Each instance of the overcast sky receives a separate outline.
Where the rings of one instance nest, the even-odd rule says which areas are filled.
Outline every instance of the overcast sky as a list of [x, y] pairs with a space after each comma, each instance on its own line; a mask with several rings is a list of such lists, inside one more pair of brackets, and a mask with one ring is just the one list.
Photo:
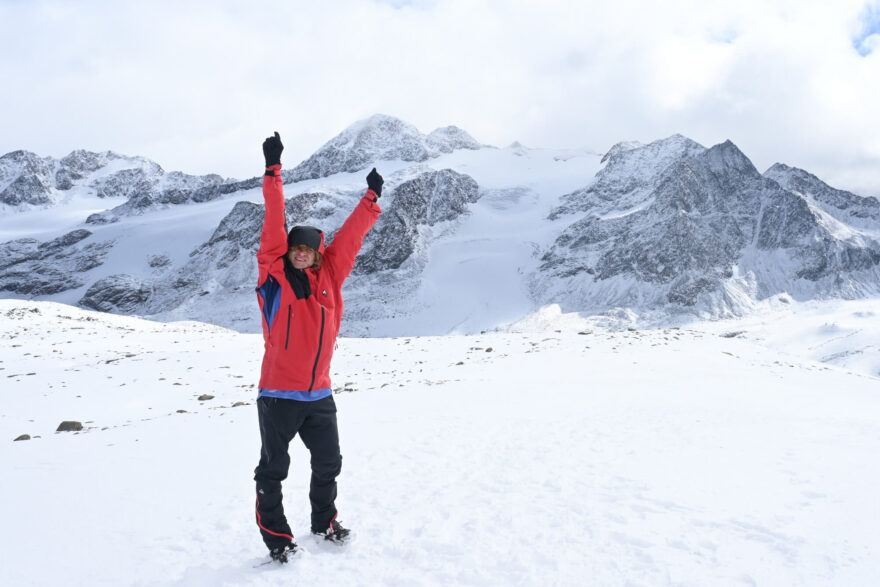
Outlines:
[[806, 169], [832, 184], [865, 195], [880, 195], [880, 0], [594, 1], [395, 0], [259, 1], [89, 1], [0, 0], [0, 154], [20, 149], [60, 158], [76, 148], [146, 156], [169, 170], [243, 178], [259, 175], [263, 164], [260, 145], [264, 136], [280, 130], [286, 146], [283, 162], [291, 168], [349, 125], [378, 112], [412, 122], [423, 133], [454, 123], [482, 142], [503, 147], [516, 140], [530, 147], [586, 147], [601, 153], [623, 139], [648, 142], [679, 132], [709, 147], [730, 138], [763, 171], [777, 161]]

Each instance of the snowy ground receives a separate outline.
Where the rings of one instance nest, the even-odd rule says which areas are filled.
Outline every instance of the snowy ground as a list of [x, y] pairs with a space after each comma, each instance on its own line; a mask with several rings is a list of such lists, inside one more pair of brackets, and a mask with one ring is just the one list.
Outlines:
[[[288, 514], [304, 551], [289, 566], [260, 566], [266, 555], [253, 520], [253, 472], [259, 447], [254, 399], [261, 349], [260, 337], [196, 323], [159, 324], [50, 304], [0, 299], [0, 452], [5, 476], [0, 493], [1, 585], [265, 585], [288, 584], [380, 585], [880, 585], [878, 473], [872, 468], [880, 451], [880, 378], [818, 361], [802, 348], [838, 338], [857, 321], [862, 343], [880, 334], [865, 310], [844, 304], [731, 324], [616, 332], [561, 318], [542, 331], [440, 337], [341, 340], [333, 368], [344, 458], [340, 487], [340, 519], [357, 532], [357, 540], [343, 549], [308, 538], [308, 455], [299, 443], [292, 444], [293, 468], [285, 487]], [[82, 420], [87, 428], [81, 433], [54, 433], [61, 420]], [[12, 442], [26, 432], [32, 440]]]

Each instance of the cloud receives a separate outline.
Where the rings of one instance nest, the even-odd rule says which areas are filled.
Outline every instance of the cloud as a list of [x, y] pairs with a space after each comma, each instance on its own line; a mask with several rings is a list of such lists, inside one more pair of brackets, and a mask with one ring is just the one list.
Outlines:
[[0, 2], [0, 75], [8, 84], [0, 99], [4, 120], [0, 152], [23, 148], [58, 157], [75, 148], [108, 149], [150, 157], [169, 169], [243, 177], [259, 173], [261, 140], [276, 129], [285, 135], [285, 162], [292, 167], [349, 124], [379, 111], [399, 117], [426, 131], [450, 124], [461, 126], [482, 142], [505, 146], [515, 139], [532, 146], [608, 148], [619, 140], [652, 140], [680, 132], [707, 145], [733, 139], [762, 170], [778, 160], [805, 168], [842, 187], [880, 194], [877, 102], [880, 92], [876, 47], [875, 11], [860, 0], [834, 2], [779, 0], [704, 3], [690, 0], [594, 2], [507, 0], [338, 0], [332, 3], [303, 2], [161, 1], [142, 4], [85, 0], [74, 5], [40, 0], [29, 2]]
[[852, 42], [853, 46], [860, 55], [864, 57], [874, 52], [880, 45], [880, 4], [869, 4], [864, 7], [859, 19], [859, 25], [857, 34], [853, 38]]

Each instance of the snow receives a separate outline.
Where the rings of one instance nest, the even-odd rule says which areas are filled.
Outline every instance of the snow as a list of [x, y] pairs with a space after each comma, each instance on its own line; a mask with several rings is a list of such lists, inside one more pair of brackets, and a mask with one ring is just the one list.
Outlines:
[[[484, 148], [478, 151], [457, 151], [431, 160], [433, 169], [450, 168], [473, 177], [481, 187], [480, 199], [469, 206], [468, 214], [451, 226], [432, 235], [430, 249], [420, 275], [405, 322], [397, 318], [371, 320], [367, 329], [372, 336], [396, 336], [406, 332], [422, 335], [462, 334], [494, 329], [519, 320], [534, 311], [534, 302], [529, 293], [526, 276], [537, 271], [541, 252], [550, 246], [564, 226], [564, 221], [545, 220], [561, 195], [589, 182], [599, 167], [599, 155], [584, 150], [527, 149], [520, 147], [501, 149]], [[362, 294], [357, 292], [346, 299], [358, 299]]]
[[125, 202], [125, 198], [100, 198], [94, 195], [94, 191], [81, 186], [77, 186], [68, 191], [58, 204], [49, 208], [35, 208], [12, 213], [0, 213], [0, 243], [21, 238], [33, 238], [41, 240], [50, 240], [72, 230], [85, 226], [91, 230], [91, 226], [82, 224], [89, 215], [117, 206]]
[[[0, 431], [0, 455], [5, 469], [0, 500], [4, 528], [0, 585], [273, 585], [286, 582], [355, 585], [876, 585], [880, 577], [878, 477], [870, 465], [880, 449], [879, 365], [820, 363], [825, 352], [857, 351], [879, 335], [880, 300], [804, 304], [768, 303], [750, 319], [635, 331], [611, 328], [615, 317], [587, 318], [547, 307], [507, 332], [462, 336], [341, 340], [332, 366], [344, 459], [338, 503], [342, 522], [356, 531], [356, 541], [341, 548], [308, 537], [308, 454], [295, 440], [284, 502], [303, 552], [288, 566], [260, 565], [266, 555], [253, 519], [253, 470], [260, 450], [254, 401], [262, 338], [195, 322], [157, 323], [85, 311], [55, 303], [0, 300]], [[80, 420], [87, 426], [82, 433], [54, 433], [61, 420]], [[24, 432], [36, 438], [13, 443]]]

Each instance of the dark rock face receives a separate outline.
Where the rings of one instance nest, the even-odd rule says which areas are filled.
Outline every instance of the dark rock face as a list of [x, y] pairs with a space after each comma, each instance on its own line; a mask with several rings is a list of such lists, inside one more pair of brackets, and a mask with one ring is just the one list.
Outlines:
[[125, 197], [128, 201], [115, 208], [91, 215], [86, 219], [86, 223], [96, 225], [116, 222], [122, 217], [139, 215], [157, 207], [195, 202], [206, 202], [240, 190], [251, 189], [261, 185], [261, 178], [255, 178], [244, 181], [232, 181], [224, 180], [218, 175], [194, 176], [177, 172], [165, 173], [157, 166], [150, 168], [127, 169], [96, 181], [92, 185], [100, 197]]
[[78, 244], [92, 235], [88, 230], [78, 229], [50, 241], [40, 243], [33, 239], [20, 239], [0, 244], [0, 290], [33, 297], [54, 294], [84, 286], [81, 273], [101, 265], [112, 246], [112, 242], [96, 242], [82, 245]]
[[147, 170], [140, 168], [122, 170], [108, 176], [92, 181], [91, 186], [99, 198], [123, 198], [130, 199], [135, 198], [143, 200], [152, 195], [153, 189], [158, 180], [157, 176], [162, 170], [154, 164], [153, 169]]
[[59, 425], [56, 432], [81, 431], [83, 430], [83, 424], [78, 421], [62, 421]]
[[12, 206], [18, 206], [23, 204], [34, 205], [46, 205], [53, 203], [52, 192], [53, 185], [51, 159], [39, 157], [33, 153], [22, 151], [15, 151], [0, 157], [0, 203]]
[[144, 308], [151, 295], [151, 287], [130, 275], [118, 274], [109, 276], [98, 281], [88, 288], [83, 298], [77, 303], [84, 308], [113, 313], [124, 314], [133, 314]]
[[780, 163], [776, 163], [764, 173], [764, 176], [775, 181], [785, 189], [818, 203], [828, 213], [838, 220], [858, 226], [875, 226], [880, 220], [880, 201], [872, 197], [862, 197], [849, 192], [833, 188], [825, 183], [815, 176], [801, 169], [790, 167]]
[[111, 152], [97, 153], [77, 149], [59, 161], [60, 166], [55, 173], [55, 187], [60, 190], [69, 190], [77, 182], [83, 179], [89, 174], [104, 167], [110, 162], [121, 157]]
[[[749, 160], [729, 141], [708, 149], [678, 136], [646, 146], [613, 150], [607, 158], [607, 164], [591, 186], [562, 198], [564, 203], [550, 215], [554, 219], [580, 213], [584, 215], [569, 225], [542, 259], [540, 280], [560, 278], [569, 280], [565, 295], [599, 306], [632, 305], [692, 307], [701, 304], [714, 310], [731, 305], [727, 286], [744, 274], [760, 296], [794, 290], [830, 293], [843, 282], [848, 289], [852, 281], [877, 284], [876, 277], [852, 277], [852, 272], [877, 272], [880, 255], [880, 244], [868, 238], [840, 239], [831, 234], [821, 219], [821, 204], [812, 205], [801, 195], [783, 188], [780, 183], [758, 173]], [[868, 215], [872, 205], [825, 191], [824, 199]]]
[[160, 269], [171, 265], [171, 259], [166, 255], [151, 255], [148, 259], [148, 265], [152, 268], [156, 269]]
[[479, 186], [471, 177], [449, 170], [423, 173], [413, 180], [398, 185], [393, 192], [393, 205], [384, 213], [365, 239], [363, 252], [357, 259], [353, 272], [357, 275], [398, 268], [413, 252], [419, 240], [418, 229], [421, 225], [432, 226], [440, 222], [456, 219], [466, 212], [468, 204], [478, 201], [479, 195]]

